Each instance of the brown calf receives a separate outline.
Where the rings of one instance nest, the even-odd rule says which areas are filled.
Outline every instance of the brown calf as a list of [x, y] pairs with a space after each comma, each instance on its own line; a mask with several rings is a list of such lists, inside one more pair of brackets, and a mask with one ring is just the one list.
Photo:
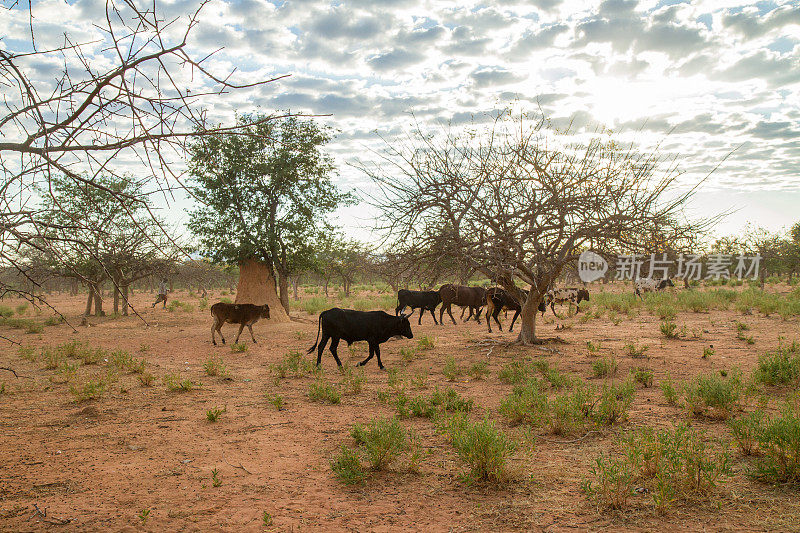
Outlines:
[[455, 325], [456, 323], [451, 311], [451, 305], [455, 304], [462, 307], [469, 307], [470, 313], [465, 321], [467, 321], [472, 317], [474, 311], [476, 322], [481, 323], [479, 318], [484, 302], [485, 289], [481, 287], [460, 286], [451, 284], [445, 284], [439, 290], [442, 302], [442, 306], [440, 309], [439, 323], [442, 324], [442, 319], [445, 309]]
[[253, 343], [257, 343], [253, 335], [252, 324], [256, 323], [260, 318], [270, 319], [269, 306], [265, 304], [260, 306], [252, 304], [231, 304], [219, 302], [211, 306], [211, 314], [213, 318], [212, 330], [212, 343], [216, 346], [215, 332], [219, 332], [223, 345], [226, 341], [221, 331], [221, 326], [228, 322], [235, 324], [241, 324], [234, 342], [238, 343], [239, 338], [246, 325], [249, 329]]

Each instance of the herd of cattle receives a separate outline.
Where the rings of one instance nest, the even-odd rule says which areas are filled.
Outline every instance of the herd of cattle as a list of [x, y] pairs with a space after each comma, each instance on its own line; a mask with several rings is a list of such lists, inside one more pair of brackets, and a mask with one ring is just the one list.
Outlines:
[[[338, 343], [343, 339], [348, 345], [360, 341], [366, 341], [369, 346], [369, 356], [357, 366], [362, 366], [375, 356], [380, 368], [384, 369], [380, 354], [380, 344], [393, 337], [400, 336], [413, 339], [409, 318], [415, 310], [419, 309], [418, 326], [425, 311], [430, 311], [435, 324], [442, 325], [445, 310], [456, 325], [451, 309], [454, 304], [462, 308], [462, 318], [468, 308], [469, 312], [465, 322], [473, 318], [479, 323], [484, 306], [488, 330], [492, 333], [491, 318], [502, 332], [502, 326], [498, 318], [501, 311], [515, 311], [508, 331], [513, 331], [514, 323], [520, 314], [524, 303], [500, 287], [488, 288], [445, 284], [437, 291], [416, 291], [401, 289], [398, 293], [398, 302], [394, 316], [382, 311], [360, 311], [336, 308], [328, 309], [319, 315], [316, 343], [308, 350], [309, 355], [317, 350], [317, 366], [321, 365], [322, 353], [330, 339], [329, 349], [339, 367], [343, 366], [337, 354]], [[212, 323], [212, 343], [216, 345], [215, 333], [219, 333], [224, 345], [221, 327], [227, 322], [240, 325], [234, 342], [238, 343], [242, 330], [247, 326], [255, 343], [252, 327], [260, 318], [270, 318], [269, 305], [215, 303], [211, 308]], [[548, 291], [537, 309], [544, 315], [548, 304], [555, 315], [555, 304], [575, 304], [579, 312], [578, 304], [589, 299], [589, 292], [584, 288], [562, 288]], [[659, 280], [643, 279], [635, 281], [634, 293], [641, 298], [643, 293], [660, 290], [674, 286], [670, 279]], [[438, 322], [435, 310], [441, 304]], [[402, 314], [406, 308], [412, 308], [410, 313]], [[522, 293], [527, 297], [528, 291], [522, 289]]]

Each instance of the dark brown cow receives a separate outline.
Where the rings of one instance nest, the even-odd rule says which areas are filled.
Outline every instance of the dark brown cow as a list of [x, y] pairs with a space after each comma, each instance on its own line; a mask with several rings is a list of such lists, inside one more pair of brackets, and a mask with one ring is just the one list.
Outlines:
[[475, 314], [475, 320], [480, 324], [480, 318], [481, 309], [484, 304], [485, 289], [481, 287], [474, 287], [445, 284], [439, 290], [442, 302], [442, 306], [440, 309], [439, 323], [442, 324], [442, 319], [445, 309], [455, 325], [456, 323], [451, 311], [451, 305], [455, 304], [462, 307], [469, 307], [469, 316], [464, 320], [467, 321]]
[[249, 329], [253, 343], [257, 343], [253, 334], [252, 325], [262, 318], [270, 319], [269, 306], [265, 304], [260, 306], [252, 304], [232, 304], [219, 302], [211, 306], [211, 314], [213, 318], [212, 330], [212, 343], [216, 346], [215, 332], [219, 332], [223, 344], [227, 343], [221, 331], [221, 327], [227, 322], [235, 324], [241, 324], [234, 342], [238, 343], [239, 338], [245, 326]]

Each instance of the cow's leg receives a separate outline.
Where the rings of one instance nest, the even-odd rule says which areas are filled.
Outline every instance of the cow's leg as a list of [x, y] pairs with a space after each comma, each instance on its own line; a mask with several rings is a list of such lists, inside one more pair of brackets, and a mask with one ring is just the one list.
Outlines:
[[423, 306], [420, 310], [418, 320], [418, 325], [421, 325], [421, 320], [424, 313], [425, 309]]
[[[491, 299], [488, 299], [487, 306], [487, 317], [489, 313], [494, 311], [495, 309], [494, 305]], [[487, 320], [487, 325], [489, 334], [490, 333], [492, 333], [491, 324], [489, 320]]]
[[482, 308], [481, 307], [477, 307], [475, 311], [475, 319], [478, 324], [480, 324], [480, 317], [482, 312]]
[[434, 308], [430, 308], [429, 310], [431, 314], [435, 324], [438, 325], [435, 314], [435, 310]]
[[395, 310], [396, 316], [398, 316], [401, 311], [405, 309], [405, 307], [407, 306], [398, 304], [398, 305]]
[[316, 364], [318, 368], [321, 364], [322, 354], [330, 336], [323, 330], [322, 335], [320, 341], [318, 345], [318, 356]]
[[516, 310], [514, 315], [512, 319], [511, 326], [510, 324], [509, 332], [513, 332], [513, 327], [516, 320], [519, 316], [520, 314], [520, 310]]
[[[494, 313], [490, 316], [493, 317], [500, 331], [502, 332], [502, 326], [498, 319], [500, 312], [500, 308], [495, 308]], [[490, 325], [491, 319], [487, 309], [486, 321], [488, 325], [489, 323]]]
[[246, 324], [242, 323], [236, 336], [234, 343], [237, 344], [238, 344], [239, 338]]
[[254, 336], [252, 328], [252, 324], [248, 324], [247, 326], [251, 335], [252, 340], [254, 344], [257, 344], [257, 342]]
[[461, 312], [460, 319], [462, 319], [463, 321], [464, 315], [465, 311], [466, 313], [466, 309], [465, 307], [461, 307]]
[[[448, 304], [447, 307], [447, 312], [451, 319], [454, 325], [456, 325], [456, 322], [451, 311], [451, 304]], [[441, 315], [440, 318], [440, 324], [442, 323], [441, 319]]]
[[552, 312], [556, 317], [558, 316], [555, 311], [554, 308], [555, 302], [551, 302], [551, 305], [550, 305]]
[[380, 345], [376, 344], [374, 348], [374, 352], [377, 358], [378, 363], [380, 371], [381, 370], [385, 370], [385, 368], [381, 360], [380, 351]]
[[363, 366], [371, 359], [372, 359], [374, 352], [374, 347], [372, 343], [370, 341], [369, 346], [369, 353], [368, 357], [364, 360], [358, 363], [357, 366]]
[[215, 332], [217, 327], [218, 321], [217, 317], [215, 316], [213, 320], [211, 331], [212, 335], [212, 344], [216, 346], [217, 344], [215, 338]]
[[333, 338], [330, 345], [329, 349], [333, 356], [335, 361], [340, 369], [342, 364], [338, 356], [337, 350], [340, 339], [338, 338]]
[[[472, 317], [473, 313], [473, 309], [470, 305], [469, 310], [469, 314], [465, 320], [464, 318], [464, 322], [468, 322], [471, 317]], [[463, 318], [464, 313], [466, 309], [467, 308], [463, 308], [461, 317]]]
[[222, 320], [218, 320], [217, 327], [217, 331], [219, 334], [221, 338], [223, 344], [226, 344], [226, 341], [221, 331], [221, 327], [226, 323]]

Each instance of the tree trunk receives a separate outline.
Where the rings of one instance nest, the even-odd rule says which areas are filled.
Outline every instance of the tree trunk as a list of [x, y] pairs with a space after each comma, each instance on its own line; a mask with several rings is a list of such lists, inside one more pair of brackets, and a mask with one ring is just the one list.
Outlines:
[[84, 314], [84, 316], [88, 316], [91, 314], [92, 304], [94, 296], [94, 287], [91, 283], [88, 286], [88, 296]]
[[122, 286], [123, 306], [123, 310], [122, 314], [125, 316], [128, 316], [129, 300], [128, 301], [129, 293], [129, 286], [127, 283]]
[[94, 312], [95, 316], [104, 316], [105, 312], [103, 311], [103, 307], [102, 288], [100, 284], [96, 284], [94, 294], [94, 301], [95, 307]]
[[281, 304], [288, 315], [290, 309], [289, 298], [288, 285], [289, 283], [287, 274], [279, 273], [278, 277], [279, 279], [279, 296]]
[[543, 295], [536, 294], [535, 291], [531, 291], [522, 308], [520, 315], [520, 331], [518, 335], [517, 341], [524, 345], [531, 345], [536, 343], [536, 317], [538, 309], [538, 305]]
[[343, 278], [343, 288], [345, 297], [350, 297], [350, 293], [351, 281], [345, 278]]
[[325, 282], [324, 283], [323, 287], [326, 298], [329, 297], [329, 291], [328, 289], [329, 283], [327, 279], [323, 281]]
[[301, 277], [297, 275], [297, 277], [292, 278], [293, 293], [293, 297], [295, 301], [299, 301], [299, 295], [298, 290], [299, 282]]
[[113, 294], [113, 311], [114, 315], [118, 315], [119, 311], [120, 289], [118, 283], [112, 280]]

